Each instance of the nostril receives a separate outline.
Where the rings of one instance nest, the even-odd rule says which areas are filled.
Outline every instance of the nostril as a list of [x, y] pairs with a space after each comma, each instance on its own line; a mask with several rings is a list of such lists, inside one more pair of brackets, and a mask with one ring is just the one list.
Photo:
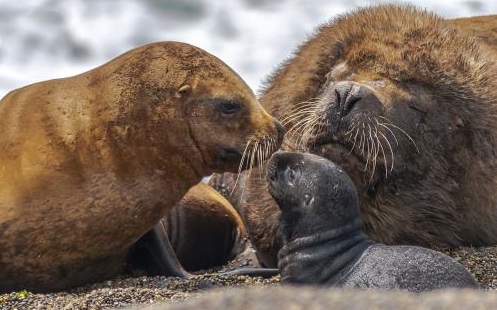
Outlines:
[[[364, 84], [351, 81], [338, 81], [340, 82], [331, 83], [323, 90], [322, 101], [324, 105], [323, 111], [326, 113], [325, 123], [324, 127], [328, 133], [332, 133], [347, 132], [351, 127], [354, 122], [366, 120], [381, 115], [382, 111], [382, 103], [374, 90]], [[319, 142], [320, 140], [313, 139], [313, 143]], [[339, 136], [335, 136], [334, 139]]]
[[352, 98], [348, 98], [345, 102], [342, 109], [343, 112], [341, 112], [345, 115], [349, 114], [351, 110], [352, 110], [356, 103], [360, 101], [363, 98], [358, 97], [354, 97]]
[[340, 113], [343, 116], [347, 115], [353, 108], [363, 97], [364, 93], [363, 89], [361, 85], [350, 81], [342, 81], [344, 82], [339, 82], [335, 84], [335, 88], [336, 100]]

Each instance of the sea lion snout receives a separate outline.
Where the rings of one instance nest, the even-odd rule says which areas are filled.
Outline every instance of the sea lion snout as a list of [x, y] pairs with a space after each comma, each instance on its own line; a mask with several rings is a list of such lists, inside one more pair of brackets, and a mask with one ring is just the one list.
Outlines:
[[310, 134], [306, 142], [309, 147], [314, 147], [337, 141], [350, 140], [349, 136], [352, 129], [363, 123], [368, 123], [379, 117], [383, 114], [382, 103], [372, 88], [362, 83], [351, 81], [341, 81], [339, 82], [332, 82], [325, 86], [319, 100], [319, 107], [313, 110], [312, 114], [308, 116], [309, 122]]
[[288, 195], [291, 195], [292, 188], [297, 184], [302, 173], [301, 168], [303, 156], [301, 153], [284, 152], [281, 151], [274, 153], [268, 161], [267, 166], [266, 178], [269, 185], [269, 191], [274, 198], [278, 200], [281, 199], [289, 199]]
[[298, 164], [302, 162], [303, 157], [304, 157], [302, 153], [296, 153], [290, 152], [278, 151], [273, 154], [268, 161], [267, 165], [267, 169], [266, 176], [269, 182], [276, 182], [280, 174], [289, 168], [295, 168]]
[[341, 81], [336, 83], [332, 83], [325, 92], [324, 101], [328, 105], [327, 112], [327, 118], [330, 122], [332, 130], [339, 131], [343, 128], [345, 131], [357, 117], [364, 116], [380, 116], [382, 104], [378, 98], [368, 86], [352, 81]]
[[278, 181], [278, 175], [282, 173], [281, 172], [282, 164], [285, 165], [282, 161], [283, 157], [284, 157], [286, 152], [284, 152], [278, 151], [271, 156], [267, 163], [266, 177], [268, 182], [269, 182], [270, 188], [274, 187], [275, 183], [279, 182]]

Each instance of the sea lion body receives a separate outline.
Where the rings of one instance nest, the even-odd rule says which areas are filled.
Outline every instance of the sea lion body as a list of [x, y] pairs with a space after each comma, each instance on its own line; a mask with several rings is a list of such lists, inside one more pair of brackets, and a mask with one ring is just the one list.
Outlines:
[[161, 220], [165, 226], [173, 248], [179, 260], [188, 272], [224, 265], [244, 250], [244, 243], [248, 236], [246, 230], [240, 217], [231, 204], [217, 191], [205, 183], [201, 183], [191, 189], [179, 204], [175, 205], [166, 218]]
[[[240, 216], [226, 198], [213, 188], [202, 181], [191, 188], [185, 195], [156, 226], [161, 229], [155, 232], [161, 232], [162, 236], [168, 238], [172, 249], [185, 271], [190, 272], [208, 269], [225, 265], [245, 250], [248, 240], [248, 235]], [[163, 263], [156, 260], [153, 254], [154, 248], [161, 245], [154, 245], [153, 232], [151, 231], [135, 243], [131, 252], [132, 257], [128, 260], [131, 271], [136, 270], [146, 271], [147, 275], [159, 275], [168, 274], [167, 270], [163, 269]]]
[[353, 182], [341, 168], [328, 160], [313, 154], [282, 152], [273, 155], [268, 163], [269, 190], [281, 209], [280, 228], [284, 243], [278, 255], [278, 264], [283, 283], [302, 284], [320, 284], [341, 287], [349, 287], [383, 289], [398, 289], [416, 292], [452, 287], [463, 288], [476, 288], [477, 284], [472, 275], [461, 265], [445, 254], [417, 246], [390, 246], [374, 243], [361, 231], [362, 225], [359, 209], [359, 201]]
[[180, 42], [158, 42], [134, 49], [97, 68], [77, 76], [37, 83], [13, 91], [5, 96], [0, 104], [0, 291], [26, 289], [36, 291], [53, 291], [110, 278], [123, 270], [129, 247], [163, 218], [191, 187], [213, 172], [237, 171], [248, 140], [267, 146], [267, 153], [278, 147], [283, 133], [277, 121], [266, 113], [244, 81], [219, 59], [198, 48]]
[[[387, 244], [406, 244], [434, 247], [480, 246], [497, 244], [497, 111], [497, 55], [493, 31], [497, 15], [456, 21], [444, 20], [431, 13], [404, 5], [379, 5], [359, 9], [338, 17], [323, 25], [269, 78], [260, 98], [262, 105], [273, 115], [283, 122], [287, 131], [283, 149], [306, 151], [328, 158], [342, 167], [353, 180], [358, 192], [365, 233], [375, 241]], [[265, 193], [266, 186], [262, 171], [251, 171], [244, 183], [237, 183], [244, 190], [238, 208], [260, 257], [266, 266], [274, 266], [281, 241], [277, 237], [279, 209], [273, 199]]]

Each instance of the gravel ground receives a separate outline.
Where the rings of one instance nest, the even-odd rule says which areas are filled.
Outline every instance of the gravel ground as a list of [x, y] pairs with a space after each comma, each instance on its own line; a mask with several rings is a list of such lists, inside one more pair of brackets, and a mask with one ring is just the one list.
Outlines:
[[[182, 279], [167, 277], [150, 277], [120, 278], [59, 293], [51, 294], [34, 294], [24, 291], [0, 295], [0, 309], [94, 309], [119, 308], [134, 305], [140, 305], [146, 309], [147, 305], [151, 305], [160, 301], [167, 301], [166, 306], [172, 304], [179, 307], [185, 299], [206, 294], [211, 296], [210, 292], [225, 291], [229, 294], [241, 287], [246, 288], [261, 287], [274, 289], [279, 287], [279, 276], [268, 279], [263, 279], [259, 277], [237, 276], [200, 275], [190, 279]], [[453, 257], [464, 265], [473, 273], [480, 283], [483, 290], [497, 290], [497, 247], [477, 248], [468, 248], [464, 247], [456, 250], [441, 250]], [[475, 292], [474, 298], [481, 298], [480, 292]]]
[[32, 294], [24, 291], [0, 295], [0, 309], [94, 309], [117, 308], [137, 304], [150, 304], [158, 301], [171, 300], [180, 300], [206, 292], [212, 289], [227, 286], [235, 287], [251, 285], [268, 285], [278, 283], [277, 278], [267, 280], [260, 278], [253, 278], [246, 276], [227, 276], [205, 275], [187, 279], [182, 279], [170, 277], [154, 277], [122, 278], [55, 294]]

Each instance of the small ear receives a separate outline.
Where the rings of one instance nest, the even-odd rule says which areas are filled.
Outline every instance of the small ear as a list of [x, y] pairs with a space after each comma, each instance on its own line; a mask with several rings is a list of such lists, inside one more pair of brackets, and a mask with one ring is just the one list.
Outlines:
[[191, 89], [190, 85], [186, 84], [184, 85], [183, 85], [177, 90], [176, 95], [177, 97], [181, 97], [188, 94], [189, 93]]

